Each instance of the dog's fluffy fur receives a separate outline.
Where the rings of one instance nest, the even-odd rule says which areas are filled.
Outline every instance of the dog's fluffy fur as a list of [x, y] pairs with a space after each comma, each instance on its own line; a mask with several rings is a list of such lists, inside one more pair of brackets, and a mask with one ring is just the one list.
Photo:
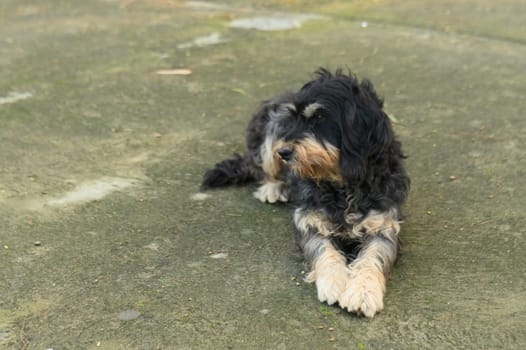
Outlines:
[[310, 270], [307, 279], [316, 283], [318, 300], [331, 304], [336, 303], [352, 312], [370, 317], [382, 309], [387, 277], [399, 252], [400, 208], [406, 197], [409, 187], [409, 179], [403, 167], [401, 145], [394, 135], [390, 121], [383, 109], [383, 103], [368, 80], [358, 81], [355, 76], [338, 70], [334, 74], [322, 68], [317, 71], [314, 79], [306, 84], [297, 93], [286, 93], [264, 102], [248, 124], [245, 154], [220, 162], [204, 175], [203, 189], [232, 185], [239, 185], [254, 181], [261, 183], [254, 196], [263, 202], [290, 202], [295, 206], [294, 219], [297, 241], [304, 254], [305, 260]]

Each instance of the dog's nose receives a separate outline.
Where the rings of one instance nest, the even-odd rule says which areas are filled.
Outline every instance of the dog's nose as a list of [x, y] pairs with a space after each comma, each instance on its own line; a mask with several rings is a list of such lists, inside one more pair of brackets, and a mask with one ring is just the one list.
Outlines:
[[277, 150], [277, 152], [281, 159], [285, 161], [289, 161], [292, 159], [293, 151], [292, 149], [283, 147]]

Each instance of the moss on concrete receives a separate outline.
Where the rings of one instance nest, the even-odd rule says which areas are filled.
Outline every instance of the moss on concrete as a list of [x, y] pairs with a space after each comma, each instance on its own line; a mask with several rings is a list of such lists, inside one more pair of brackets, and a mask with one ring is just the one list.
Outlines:
[[[524, 32], [518, 27], [511, 35], [507, 24], [522, 20], [519, 2], [509, 2], [517, 11], [490, 19], [472, 10], [471, 0], [442, 5], [439, 10], [470, 19], [451, 31], [442, 28], [442, 21], [451, 19], [412, 3], [376, 2], [371, 5], [337, 2], [322, 7], [317, 3], [288, 2], [282, 11], [323, 13], [327, 18], [303, 23], [302, 28], [274, 33], [229, 28], [230, 19], [273, 14], [278, 2], [270, 3], [271, 11], [234, 2], [220, 7], [187, 6], [180, 2], [97, 2], [59, 6], [50, 1], [31, 2], [6, 1], [0, 5], [0, 18], [5, 34], [0, 52], [0, 98], [14, 91], [32, 93], [32, 98], [0, 105], [0, 267], [0, 345], [5, 348], [104, 348], [108, 349], [181, 348], [326, 348], [391, 349], [494, 348], [521, 349], [526, 341], [525, 265], [524, 178], [523, 162], [526, 127], [524, 120], [526, 85], [523, 78], [526, 50], [520, 43]], [[370, 321], [319, 303], [313, 286], [302, 281], [303, 264], [292, 239], [289, 207], [261, 204], [251, 196], [252, 188], [234, 188], [197, 195], [202, 172], [217, 161], [243, 149], [245, 123], [261, 99], [301, 85], [319, 65], [351, 67], [359, 77], [370, 77], [400, 123], [395, 126], [409, 156], [407, 163], [413, 182], [402, 233], [403, 253], [388, 286], [385, 310]], [[92, 182], [117, 178], [130, 180], [133, 186], [110, 192], [99, 200], [56, 207], [51, 201]], [[212, 46], [177, 49], [177, 45], [216, 31], [226, 41]], [[191, 68], [189, 76], [158, 76], [157, 69]], [[122, 321], [117, 315], [130, 309], [141, 314], [136, 318]], [[361, 19], [372, 21], [364, 29]]]

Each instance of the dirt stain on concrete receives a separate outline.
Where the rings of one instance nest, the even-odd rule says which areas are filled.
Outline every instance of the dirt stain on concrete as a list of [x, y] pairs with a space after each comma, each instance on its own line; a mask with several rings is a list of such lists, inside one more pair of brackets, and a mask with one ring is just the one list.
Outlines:
[[138, 186], [141, 183], [136, 179], [132, 179], [109, 177], [105, 177], [103, 178], [82, 183], [73, 190], [58, 198], [54, 198], [47, 201], [45, 204], [51, 206], [58, 206], [74, 204], [81, 204], [92, 201], [99, 200], [112, 193], [118, 191], [122, 191], [130, 187]]
[[[496, 6], [494, 2], [465, 0], [445, 5], [428, 1], [378, 1], [358, 9], [360, 2], [321, 9], [326, 2], [286, 2], [291, 13], [325, 13], [331, 20], [308, 20], [285, 31], [231, 28], [232, 20], [274, 17], [283, 1], [269, 1], [273, 9], [260, 9], [262, 2], [229, 0], [228, 5], [190, 4], [168, 1], [99, 1], [57, 7], [55, 1], [41, 0], [41, 10], [16, 17], [17, 1], [7, 1], [0, 16], [6, 38], [0, 49], [2, 97], [10, 91], [32, 91], [34, 97], [0, 105], [0, 224], [0, 267], [0, 337], [6, 348], [97, 348], [147, 349], [154, 348], [336, 348], [396, 349], [525, 348], [524, 255], [525, 248], [523, 146], [526, 133], [524, 118], [526, 88], [523, 77], [526, 52], [523, 45], [480, 37], [486, 33], [513, 30], [513, 34], [493, 38], [524, 38], [524, 32], [508, 23], [523, 23], [520, 3], [506, 0], [506, 6]], [[233, 188], [198, 194], [202, 173], [217, 161], [243, 151], [245, 125], [260, 101], [288, 89], [298, 89], [319, 65], [352, 68], [360, 78], [369, 77], [386, 101], [387, 110], [398, 117], [397, 130], [408, 156], [407, 163], [413, 182], [402, 231], [403, 251], [388, 285], [385, 310], [372, 320], [364, 320], [318, 302], [314, 286], [301, 282], [302, 260], [295, 247], [288, 207], [262, 204], [251, 196], [254, 188]], [[212, 33], [230, 41], [217, 45], [176, 47]], [[155, 70], [189, 68], [193, 73], [185, 76], [157, 76]], [[443, 20], [452, 21], [446, 10], [463, 19], [450, 28], [470, 35], [441, 30]], [[116, 317], [122, 310], [135, 310], [142, 315], [126, 323]], [[511, 21], [493, 21], [509, 11], [518, 13]], [[427, 4], [442, 10], [427, 11]], [[38, 302], [39, 295], [53, 300]], [[473, 17], [480, 24], [470, 28]], [[27, 210], [36, 203], [39, 210]]]

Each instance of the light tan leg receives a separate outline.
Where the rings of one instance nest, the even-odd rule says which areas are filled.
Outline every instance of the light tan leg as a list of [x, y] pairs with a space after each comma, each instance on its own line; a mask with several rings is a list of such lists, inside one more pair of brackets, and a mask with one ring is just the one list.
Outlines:
[[319, 213], [305, 212], [301, 209], [297, 209], [294, 216], [294, 220], [297, 230], [297, 234], [298, 242], [303, 251], [306, 262], [311, 267], [311, 271], [307, 277], [307, 281], [316, 283], [318, 299], [323, 302], [327, 302], [329, 305], [337, 302], [341, 294], [344, 290], [349, 276], [349, 270], [346, 264], [346, 258], [333, 245], [328, 237], [331, 233], [331, 228], [328, 222]]
[[342, 308], [347, 308], [350, 312], [354, 312], [370, 317], [374, 317], [375, 313], [383, 309], [383, 298], [385, 293], [386, 283], [386, 277], [389, 273], [396, 259], [398, 248], [398, 241], [399, 223], [395, 220], [396, 216], [396, 211], [390, 211], [385, 213], [379, 213], [373, 212], [358, 225], [357, 229], [365, 229], [366, 240], [357, 257], [349, 266], [350, 272], [345, 290], [341, 295], [338, 301]]
[[315, 258], [312, 271], [308, 275], [307, 280], [316, 283], [318, 299], [322, 302], [326, 302], [330, 305], [338, 301], [340, 295], [344, 292], [349, 276], [349, 270], [347, 266], [345, 257], [338, 251], [334, 247], [328, 239], [324, 239], [320, 254]]
[[253, 194], [255, 198], [259, 199], [262, 202], [275, 203], [279, 201], [282, 202], [287, 202], [288, 198], [285, 192], [285, 187], [283, 182], [278, 180], [270, 180], [264, 182]]

